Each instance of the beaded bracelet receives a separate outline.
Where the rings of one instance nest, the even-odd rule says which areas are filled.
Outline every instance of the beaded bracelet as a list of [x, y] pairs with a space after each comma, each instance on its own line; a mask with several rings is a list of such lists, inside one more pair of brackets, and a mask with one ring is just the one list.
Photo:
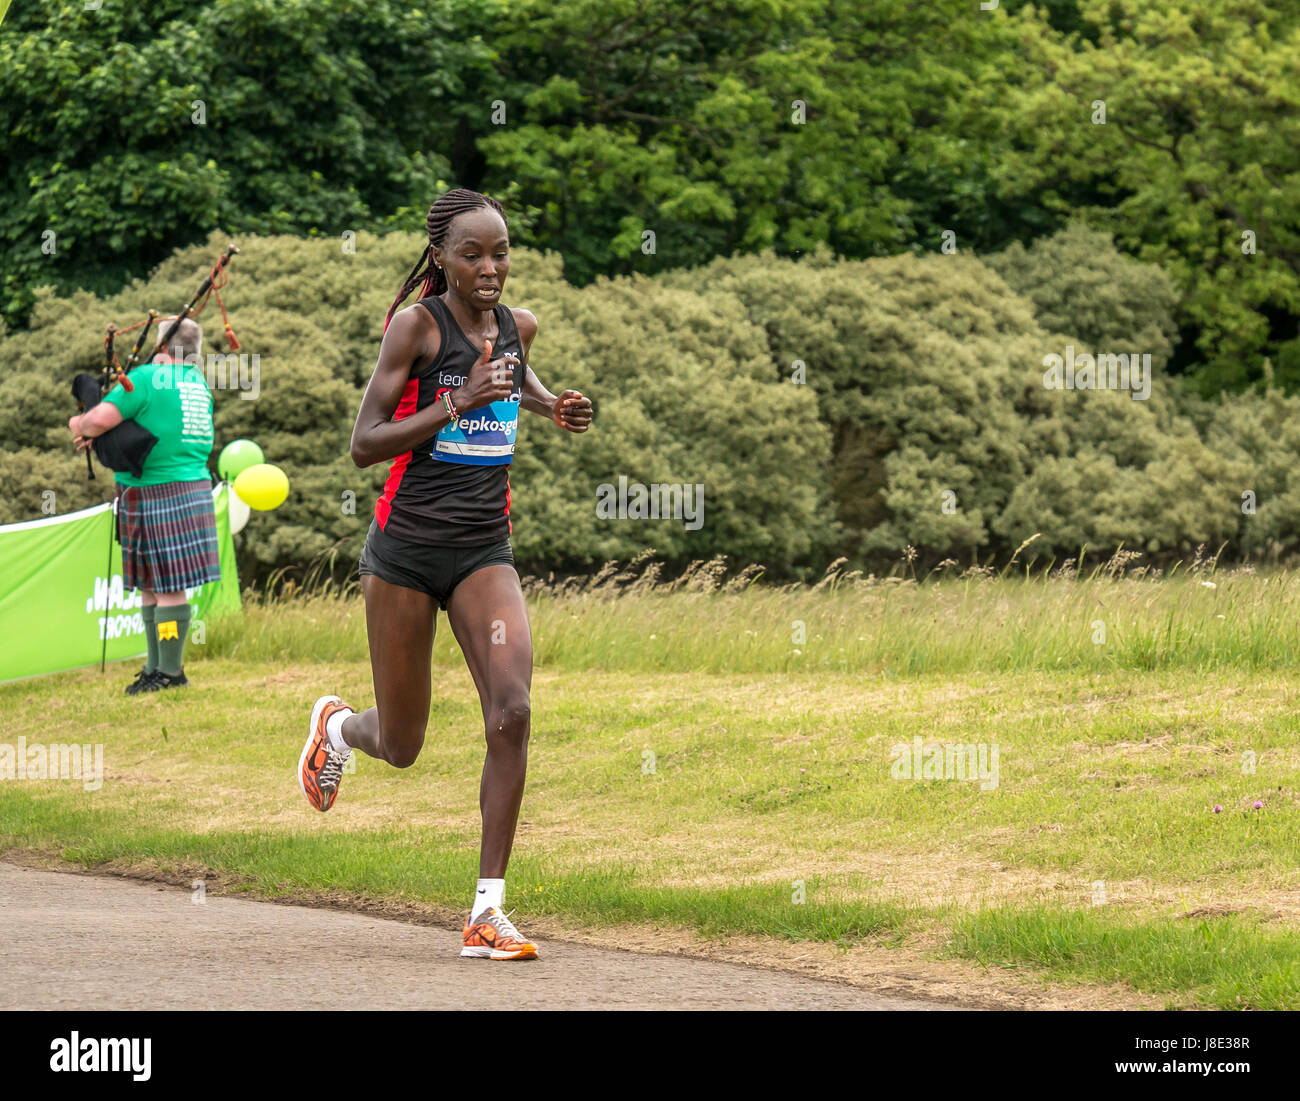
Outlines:
[[459, 414], [452, 403], [450, 397], [450, 390], [445, 390], [442, 395], [445, 406], [451, 418], [452, 424], [460, 419]]

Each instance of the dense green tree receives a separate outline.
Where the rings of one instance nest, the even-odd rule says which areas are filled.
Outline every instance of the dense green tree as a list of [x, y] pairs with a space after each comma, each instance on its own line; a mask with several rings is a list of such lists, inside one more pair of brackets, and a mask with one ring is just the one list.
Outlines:
[[1239, 547], [1244, 551], [1274, 560], [1300, 550], [1300, 412], [1300, 396], [1284, 393], [1274, 383], [1271, 366], [1266, 363], [1264, 387], [1229, 399], [1221, 395], [1215, 401], [1189, 402], [1188, 412], [1208, 445], [1217, 453], [1249, 469], [1233, 487], [1239, 520]]
[[[561, 252], [570, 281], [696, 265], [720, 254], [805, 255], [820, 242], [846, 258], [930, 252], [946, 239], [980, 255], [1051, 232], [1079, 213], [1141, 259], [1162, 263], [1180, 295], [1174, 372], [1195, 369], [1203, 390], [1252, 382], [1269, 354], [1284, 388], [1300, 382], [1296, 201], [1298, 12], [1273, 0], [1182, 0], [1157, 10], [1135, 0], [1053, 0], [984, 11], [964, 0], [526, 0], [453, 0], [425, 11], [386, 1], [163, 0], [150, 6], [22, 5], [0, 26], [0, 313], [23, 325], [39, 284], [111, 292], [182, 245], [205, 240], [211, 231], [337, 235], [419, 227], [431, 198], [451, 184], [489, 189], [509, 204], [516, 241]], [[1098, 100], [1106, 100], [1107, 123], [1092, 122]]]
[[[1034, 284], [1035, 299], [1017, 297], [989, 266], [965, 255], [836, 262], [820, 253], [802, 265], [769, 257], [719, 260], [698, 270], [661, 275], [669, 285], [706, 287], [710, 296], [735, 295], [767, 333], [775, 372], [786, 382], [802, 377], [818, 398], [820, 416], [831, 431], [834, 455], [824, 486], [841, 532], [836, 549], [863, 564], [895, 556], [910, 543], [924, 562], [1010, 552], [1031, 536], [1039, 536], [1025, 557], [1076, 555], [1083, 544], [1107, 552], [1119, 544], [1164, 557], [1238, 534], [1240, 493], [1251, 464], [1217, 456], [1178, 409], [1178, 397], [1161, 368], [1168, 353], [1170, 290], [1159, 270], [1118, 254], [1105, 235], [1073, 229], [1034, 248], [989, 260]], [[1044, 358], [1069, 346], [1081, 353], [1150, 349], [1153, 379], [1148, 397], [1136, 400], [1131, 392], [1049, 389], [1044, 383]], [[1082, 277], [1073, 264], [1081, 247], [1104, 278]], [[1057, 310], [1068, 300], [1086, 324], [1073, 332]]]
[[[481, 138], [486, 183], [528, 208], [530, 240], [563, 252], [570, 277], [581, 284], [602, 273], [658, 270], [703, 262], [715, 255], [770, 249], [796, 256], [823, 242], [841, 255], [858, 257], [936, 248], [945, 228], [984, 248], [1039, 227], [1029, 201], [1016, 211], [998, 203], [985, 150], [1000, 140], [996, 126], [960, 107], [980, 81], [1000, 80], [1010, 44], [1005, 20], [974, 18], [964, 0], [917, 5], [904, 0], [557, 0], [523, 0], [509, 29], [493, 40], [514, 83], [506, 100], [506, 123]], [[646, 231], [656, 235], [653, 255], [642, 250]]]
[[219, 225], [234, 233], [320, 233], [331, 237], [392, 222], [420, 225], [432, 196], [450, 175], [444, 150], [452, 146], [465, 79], [486, 65], [488, 52], [473, 27], [483, 4], [468, 0], [417, 9], [383, 0], [229, 0], [201, 3], [161, 0], [145, 5], [108, 3], [90, 11], [81, 3], [17, 5], [0, 28], [0, 308], [11, 321], [26, 316], [35, 287], [44, 283], [108, 292], [154, 266], [178, 246], [204, 240]]
[[[826, 557], [832, 538], [815, 474], [829, 463], [829, 440], [812, 396], [773, 380], [763, 332], [736, 302], [719, 302], [642, 277], [578, 289], [564, 283], [559, 260], [518, 249], [508, 299], [532, 308], [542, 325], [530, 362], [554, 391], [573, 386], [593, 396], [598, 424], [581, 437], [563, 433], [543, 418], [525, 415], [512, 474], [514, 545], [521, 570], [580, 569], [652, 548], [675, 565], [721, 553], [788, 575]], [[242, 237], [226, 295], [245, 368], [226, 371], [226, 386], [213, 370], [216, 455], [232, 438], [253, 438], [290, 477], [291, 497], [275, 512], [254, 515], [236, 544], [243, 578], [254, 581], [281, 567], [301, 568], [336, 547], [343, 571], [355, 564], [388, 464], [358, 470], [347, 453], [352, 423], [377, 355], [385, 312], [422, 242], [417, 234], [359, 234], [352, 253], [333, 241]], [[63, 300], [47, 288], [38, 292], [29, 329], [0, 339], [0, 354], [10, 369], [0, 387], [0, 437], [24, 444], [0, 460], [0, 523], [39, 518], [51, 490], [59, 513], [104, 499], [112, 488], [108, 471], [87, 483], [84, 458], [72, 456], [65, 422], [74, 410], [68, 386], [75, 371], [95, 369], [102, 358], [102, 325], [133, 323], [151, 306], [170, 312], [185, 302], [226, 239], [215, 233], [207, 245], [176, 252], [148, 279], [104, 300], [84, 291]], [[596, 507], [601, 485], [617, 486], [621, 476], [629, 483], [703, 485], [702, 525], [676, 520], [600, 519]], [[204, 313], [205, 354], [226, 351], [215, 307]]]
[[[570, 281], [694, 264], [731, 252], [804, 253], [821, 241], [847, 257], [928, 251], [950, 230], [964, 246], [985, 249], [1054, 228], [1060, 217], [1030, 195], [1002, 200], [993, 176], [1003, 138], [997, 121], [968, 107], [975, 89], [1005, 80], [1012, 43], [1006, 19], [985, 17], [963, 0], [916, 5], [906, 0], [532, 0], [458, 0], [427, 10], [356, 1], [170, 0], [156, 5], [86, 11], [79, 2], [26, 10], [0, 26], [0, 134], [5, 134], [0, 239], [6, 242], [2, 310], [14, 323], [25, 319], [36, 285], [111, 291], [182, 245], [204, 240], [210, 231], [338, 235], [346, 230], [419, 229], [427, 206], [444, 185], [489, 189], [512, 207], [517, 241], [562, 252]], [[656, 233], [655, 252], [641, 252], [646, 230]]]
[[[671, 567], [718, 554], [767, 567], [770, 577], [807, 576], [841, 553], [863, 568], [887, 568], [909, 544], [922, 570], [948, 556], [963, 562], [1006, 556], [1035, 535], [1022, 560], [1111, 552], [1120, 542], [1157, 562], [1227, 542], [1231, 554], [1289, 554], [1300, 548], [1300, 400], [1272, 390], [1209, 402], [1181, 393], [1160, 362], [1167, 352], [1169, 289], [1158, 271], [1119, 254], [1104, 236], [1077, 229], [986, 262], [966, 253], [839, 261], [824, 247], [797, 262], [770, 254], [717, 260], [696, 269], [568, 284], [559, 255], [516, 250], [507, 300], [532, 309], [542, 325], [529, 362], [551, 389], [578, 388], [594, 400], [594, 428], [580, 437], [562, 433], [541, 417], [525, 416], [511, 473], [515, 557], [525, 572], [583, 570], [651, 548]], [[244, 366], [214, 379], [218, 449], [233, 438], [252, 437], [290, 477], [292, 494], [280, 510], [255, 516], [237, 542], [242, 576], [255, 581], [284, 566], [302, 569], [334, 548], [340, 573], [354, 565], [388, 464], [357, 470], [346, 452], [352, 422], [376, 356], [386, 309], [422, 242], [419, 234], [358, 234], [353, 252], [332, 241], [280, 237], [243, 239], [226, 295]], [[129, 324], [150, 307], [174, 311], [226, 241], [215, 233], [206, 245], [176, 252], [149, 278], [106, 298], [39, 290], [30, 329], [0, 337], [0, 437], [13, 442], [0, 461], [0, 522], [32, 519], [102, 500], [109, 476], [90, 483], [66, 433], [71, 374], [99, 363], [103, 323]], [[1056, 389], [1044, 367], [1069, 346], [1082, 354], [1151, 347], [1150, 390]], [[703, 524], [599, 515], [596, 503], [622, 479], [629, 485], [703, 485]], [[220, 353], [225, 342], [214, 310], [204, 314], [206, 352]], [[1033, 280], [1032, 298], [1015, 293], [993, 266]], [[1083, 248], [1105, 279], [1081, 277], [1076, 257]], [[1068, 300], [1085, 326], [1073, 332], [1059, 306]]]
[[1140, 262], [1115, 250], [1111, 234], [1074, 224], [1052, 236], [1041, 238], [1027, 248], [1018, 242], [1001, 252], [983, 258], [1015, 291], [1032, 301], [1038, 324], [1049, 332], [1068, 333], [1092, 347], [1120, 352], [1135, 349], [1152, 354], [1154, 367], [1163, 371], [1172, 356], [1177, 339], [1176, 311], [1179, 297], [1167, 275], [1157, 265]]
[[[1080, 0], [1080, 11], [1096, 32], [1096, 43], [1064, 38], [1032, 7], [1013, 20], [1027, 61], [1023, 83], [984, 100], [1024, 148], [999, 163], [998, 173], [1011, 193], [1038, 189], [1063, 212], [1068, 200], [1051, 190], [1080, 180], [1110, 191], [1110, 197], [1079, 212], [1141, 258], [1159, 263], [1170, 275], [1181, 296], [1179, 322], [1206, 362], [1195, 380], [1206, 393], [1259, 380], [1265, 355], [1273, 356], [1279, 382], [1291, 389], [1300, 381], [1300, 7], [1275, 0], [1185, 0], [1155, 7], [1142, 0]], [[1189, 338], [1176, 365], [1186, 366], [1194, 352]]]
[[846, 531], [838, 547], [855, 558], [900, 550], [909, 543], [937, 554], [969, 555], [990, 541], [990, 525], [1032, 458], [1015, 403], [1030, 365], [1042, 356], [1043, 340], [1027, 302], [1011, 294], [998, 277], [970, 256], [902, 257], [872, 261], [832, 263], [824, 252], [805, 265], [763, 257], [713, 263], [695, 271], [664, 275], [663, 280], [677, 286], [706, 286], [711, 295], [736, 295], [767, 333], [773, 369], [786, 385], [810, 388], [817, 396], [821, 418], [831, 430], [836, 457], [825, 475], [836, 518]]

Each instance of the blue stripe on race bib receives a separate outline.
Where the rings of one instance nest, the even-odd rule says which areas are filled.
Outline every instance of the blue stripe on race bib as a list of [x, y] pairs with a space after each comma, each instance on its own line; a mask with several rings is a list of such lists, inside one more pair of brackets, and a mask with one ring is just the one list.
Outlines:
[[513, 455], [518, 423], [519, 401], [494, 401], [487, 406], [467, 412], [456, 421], [442, 428], [436, 435], [431, 455], [435, 460], [470, 465], [499, 465], [509, 463]]

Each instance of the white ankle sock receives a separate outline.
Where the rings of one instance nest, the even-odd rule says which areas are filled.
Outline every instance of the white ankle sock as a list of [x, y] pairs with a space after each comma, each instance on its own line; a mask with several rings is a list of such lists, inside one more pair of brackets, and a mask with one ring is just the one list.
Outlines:
[[505, 879], [486, 879], [480, 878], [477, 882], [477, 886], [474, 903], [471, 913], [471, 924], [484, 911], [490, 907], [495, 907], [498, 911], [502, 910], [505, 883]]
[[345, 719], [355, 713], [350, 709], [336, 711], [326, 720], [326, 735], [330, 748], [337, 753], [345, 753], [351, 750], [342, 737], [342, 726]]

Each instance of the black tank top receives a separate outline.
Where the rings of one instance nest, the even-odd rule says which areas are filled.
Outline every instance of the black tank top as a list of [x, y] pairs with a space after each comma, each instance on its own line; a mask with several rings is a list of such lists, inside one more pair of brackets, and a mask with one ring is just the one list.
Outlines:
[[[495, 402], [462, 415], [461, 419], [392, 461], [385, 487], [375, 507], [375, 518], [384, 533], [409, 542], [441, 546], [478, 546], [497, 541], [511, 534], [509, 466], [513, 453], [519, 405], [526, 369], [519, 333], [510, 309], [499, 302], [494, 308], [500, 332], [493, 345], [492, 359], [513, 351], [522, 365], [515, 370], [515, 388], [509, 401]], [[442, 335], [440, 351], [431, 364], [409, 378], [393, 418], [399, 421], [440, 400], [443, 391], [461, 387], [482, 350], [473, 346], [441, 299], [433, 295], [419, 301], [437, 321]]]

